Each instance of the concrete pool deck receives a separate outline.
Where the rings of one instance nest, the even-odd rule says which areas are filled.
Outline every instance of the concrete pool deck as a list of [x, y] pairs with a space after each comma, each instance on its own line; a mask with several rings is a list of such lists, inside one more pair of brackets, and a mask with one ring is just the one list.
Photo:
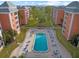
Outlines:
[[[34, 31], [34, 33], [43, 32], [45, 32], [47, 37], [48, 45], [48, 52], [41, 53], [33, 51], [32, 50], [33, 46], [31, 46], [32, 47], [28, 49], [30, 50], [31, 48], [31, 51], [26, 53], [25, 56], [27, 58], [34, 58], [32, 57], [37, 58], [47, 58], [45, 57], [50, 58], [56, 58], [61, 57], [66, 58], [70, 58], [71, 56], [67, 50], [61, 45], [57, 39], [57, 38], [54, 31], [51, 29], [30, 29], [30, 31]], [[34, 45], [33, 44], [33, 40], [32, 43], [31, 45]], [[54, 46], [55, 43], [56, 46]], [[33, 36], [32, 38], [34, 38]], [[51, 36], [51, 37], [50, 38], [50, 36]], [[53, 41], [53, 42], [52, 43], [52, 41]], [[59, 52], [56, 52], [57, 51]]]
[[[26, 36], [24, 42], [21, 44], [21, 47], [19, 51], [19, 55], [18, 56], [21, 55], [22, 53], [24, 53], [24, 55], [26, 58], [71, 58], [71, 56], [70, 53], [64, 48], [63, 45], [59, 42], [55, 34], [55, 32], [54, 32], [55, 31], [49, 28], [49, 29], [35, 29], [35, 28], [34, 29], [33, 28], [31, 29], [26, 33]], [[41, 52], [40, 54], [39, 52], [35, 52], [35, 51], [33, 51], [33, 46], [34, 46], [34, 34], [39, 32], [45, 32], [47, 37], [47, 43], [48, 43], [48, 51], [47, 52]], [[28, 47], [25, 49], [25, 51], [22, 50], [26, 47], [26, 45], [28, 45]], [[33, 31], [34, 33], [32, 33]], [[31, 33], [31, 34], [30, 33]], [[31, 35], [32, 34], [32, 35]], [[27, 50], [28, 50], [28, 51]]]

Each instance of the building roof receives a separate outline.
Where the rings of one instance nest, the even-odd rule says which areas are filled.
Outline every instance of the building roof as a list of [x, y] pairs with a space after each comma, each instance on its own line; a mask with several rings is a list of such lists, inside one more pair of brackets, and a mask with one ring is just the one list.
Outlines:
[[12, 3], [9, 1], [7, 1], [3, 3], [0, 5], [0, 12], [13, 12], [17, 11], [17, 7]]
[[54, 9], [63, 9], [64, 11], [65, 6], [53, 6]]
[[74, 12], [79, 12], [79, 2], [78, 1], [74, 1], [70, 3], [70, 4], [65, 7], [65, 11]]

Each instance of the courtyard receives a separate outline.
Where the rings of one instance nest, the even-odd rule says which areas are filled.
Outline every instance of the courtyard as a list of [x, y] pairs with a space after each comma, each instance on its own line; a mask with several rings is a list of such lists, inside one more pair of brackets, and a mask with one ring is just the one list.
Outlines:
[[[32, 28], [28, 30], [26, 34], [25, 39], [21, 45], [19, 49], [19, 54], [17, 51], [18, 55], [13, 55], [17, 57], [18, 57], [23, 54], [24, 57], [27, 58], [71, 58], [72, 56], [70, 54], [62, 45], [58, 40], [54, 31], [55, 30], [53, 30], [50, 28], [44, 28], [40, 29], [36, 28]], [[37, 33], [38, 32], [42, 32], [46, 33], [47, 41], [48, 47], [48, 51], [44, 52], [35, 51], [33, 50], [34, 42], [35, 38], [34, 40], [35, 35], [34, 37], [35, 33]], [[33, 33], [32, 34], [32, 32], [33, 32]], [[42, 48], [41, 47], [41, 49], [42, 49]]]
[[[31, 10], [31, 14], [29, 20], [27, 24], [22, 26], [21, 32], [19, 36], [18, 34], [16, 37], [16, 40], [12, 43], [4, 47], [4, 48], [0, 53], [0, 57], [11, 57], [9, 58], [14, 57], [21, 57], [19, 56], [26, 58], [34, 58], [32, 57], [37, 58], [47, 58], [45, 57], [50, 58], [66, 58], [75, 57], [79, 57], [79, 51], [78, 53], [79, 48], [76, 48], [71, 45], [63, 36], [60, 30], [62, 29], [60, 27], [55, 25], [53, 21], [51, 15], [52, 17], [51, 13], [51, 9], [52, 11], [51, 7], [47, 7], [47, 8], [40, 11], [39, 13], [40, 15], [37, 16], [36, 11], [37, 10]], [[35, 34], [39, 32], [43, 32], [45, 33], [47, 38], [47, 42], [48, 50], [45, 52], [34, 51], [33, 46], [34, 48], [35, 38]], [[49, 12], [45, 10], [50, 10]], [[40, 14], [42, 13], [45, 15], [42, 15]], [[44, 11], [43, 10], [47, 12], [43, 12], [41, 11]], [[32, 7], [36, 9], [38, 8]], [[39, 11], [38, 9], [37, 12]]]

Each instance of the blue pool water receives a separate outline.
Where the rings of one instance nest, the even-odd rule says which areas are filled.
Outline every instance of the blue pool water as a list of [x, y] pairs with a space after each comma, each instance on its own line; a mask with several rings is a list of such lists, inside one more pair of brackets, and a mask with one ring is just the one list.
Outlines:
[[35, 37], [34, 50], [37, 51], [41, 52], [46, 51], [48, 50], [47, 41], [46, 34], [44, 33], [36, 33]]

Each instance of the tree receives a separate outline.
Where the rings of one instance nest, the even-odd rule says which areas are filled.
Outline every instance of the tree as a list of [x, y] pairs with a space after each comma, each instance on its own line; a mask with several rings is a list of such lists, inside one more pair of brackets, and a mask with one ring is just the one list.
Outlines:
[[40, 10], [36, 7], [34, 6], [32, 6], [30, 12], [34, 19], [38, 17], [39, 13], [38, 11]]
[[21, 21], [23, 18], [23, 14], [22, 10], [19, 10], [18, 12], [18, 16]]
[[5, 45], [7, 45], [13, 41], [14, 41], [14, 36], [16, 36], [16, 32], [12, 30], [7, 30], [9, 31], [5, 31], [1, 34], [3, 34], [3, 40]]
[[[48, 26], [50, 24], [47, 22], [50, 22], [50, 20], [52, 17], [51, 18], [52, 8], [50, 6], [42, 7], [38, 7], [32, 6], [31, 9], [30, 14], [32, 15], [33, 19], [33, 20], [38, 21], [37, 26], [41, 26], [40, 27], [44, 26]], [[30, 16], [30, 18], [31, 18], [31, 17]]]
[[24, 53], [20, 55], [19, 58], [24, 58]]
[[18, 58], [15, 56], [11, 57], [14, 58]]
[[13, 37], [17, 35], [17, 32], [11, 29], [7, 32]]
[[79, 34], [75, 34], [77, 35], [73, 35], [70, 41], [71, 41], [71, 44], [76, 47], [77, 47], [79, 39]]
[[8, 34], [8, 32], [3, 32], [3, 40], [5, 45], [8, 45], [11, 41], [11, 36], [12, 35]]

